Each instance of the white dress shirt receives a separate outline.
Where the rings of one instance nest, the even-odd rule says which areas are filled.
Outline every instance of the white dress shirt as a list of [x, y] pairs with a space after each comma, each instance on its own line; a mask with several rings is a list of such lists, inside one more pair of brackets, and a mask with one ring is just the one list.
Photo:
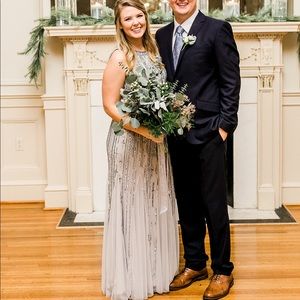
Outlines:
[[197, 8], [194, 13], [185, 21], [181, 24], [177, 23], [174, 17], [174, 28], [172, 42], [172, 49], [173, 49], [175, 41], [176, 30], [179, 25], [181, 25], [182, 28], [183, 26], [184, 31], [182, 35], [184, 37], [186, 37], [188, 34], [195, 19], [198, 14], [199, 10]]

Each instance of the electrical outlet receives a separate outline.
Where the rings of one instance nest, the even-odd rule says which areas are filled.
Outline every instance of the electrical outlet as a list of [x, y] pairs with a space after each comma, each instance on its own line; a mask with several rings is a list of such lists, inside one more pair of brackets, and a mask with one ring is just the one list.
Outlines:
[[19, 137], [16, 137], [16, 141], [15, 145], [16, 151], [24, 151], [24, 149], [23, 138]]

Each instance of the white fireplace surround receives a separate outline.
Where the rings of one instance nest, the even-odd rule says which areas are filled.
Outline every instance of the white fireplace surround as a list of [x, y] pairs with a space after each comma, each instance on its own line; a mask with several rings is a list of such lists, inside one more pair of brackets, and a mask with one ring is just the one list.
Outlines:
[[[45, 208], [66, 207], [77, 213], [96, 213], [101, 221], [104, 217], [107, 169], [105, 143], [110, 120], [103, 111], [101, 97], [101, 86], [103, 71], [110, 54], [115, 47], [114, 37], [115, 33], [114, 26], [104, 26], [100, 28], [85, 26], [83, 27], [52, 27], [45, 30], [48, 37], [45, 64], [45, 93], [42, 97], [44, 105], [45, 115], [48, 184], [45, 193]], [[282, 116], [283, 86], [282, 73], [283, 64], [282, 57], [282, 39], [286, 33], [299, 31], [300, 23], [287, 22], [285, 23], [233, 23], [232, 26], [240, 54], [242, 84], [239, 114], [239, 125], [234, 136], [234, 208], [266, 210], [274, 210], [282, 205], [281, 179], [282, 169]], [[160, 26], [153, 24], [152, 28], [153, 34]], [[53, 75], [57, 80], [56, 85], [53, 84]]]

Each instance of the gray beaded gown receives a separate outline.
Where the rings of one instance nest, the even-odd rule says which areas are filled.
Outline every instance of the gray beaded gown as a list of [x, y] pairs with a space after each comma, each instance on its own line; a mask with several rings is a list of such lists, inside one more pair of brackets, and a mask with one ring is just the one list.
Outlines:
[[[177, 210], [170, 164], [166, 144], [157, 144], [133, 132], [127, 131], [121, 136], [116, 136], [110, 127], [107, 139], [108, 169], [108, 185], [102, 261], [102, 290], [104, 294], [114, 300], [125, 300], [129, 299], [138, 300], [146, 299], [156, 293], [164, 293], [169, 291], [169, 285], [177, 271], [179, 260], [179, 250], [177, 222]], [[140, 65], [147, 68], [158, 68], [150, 59], [147, 52], [137, 52], [136, 66]], [[161, 71], [161, 79], [165, 80], [165, 72]]]

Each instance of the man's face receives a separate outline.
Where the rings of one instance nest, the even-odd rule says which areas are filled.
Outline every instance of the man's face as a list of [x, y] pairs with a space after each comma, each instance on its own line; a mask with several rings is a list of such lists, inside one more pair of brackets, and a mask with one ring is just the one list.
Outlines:
[[171, 7], [174, 13], [175, 18], [177, 22], [181, 24], [182, 23], [186, 20], [195, 12], [196, 8], [196, 0], [169, 0], [170, 7]]

